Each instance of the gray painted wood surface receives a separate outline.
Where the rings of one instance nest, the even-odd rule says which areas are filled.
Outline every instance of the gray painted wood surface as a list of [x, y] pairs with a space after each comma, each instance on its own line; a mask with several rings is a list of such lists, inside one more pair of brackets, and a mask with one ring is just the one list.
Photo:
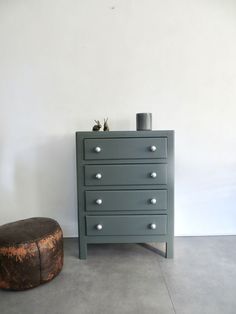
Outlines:
[[[98, 236], [111, 235], [113, 236], [118, 235], [159, 235], [166, 234], [167, 220], [167, 215], [140, 215], [124, 216], [119, 215], [119, 216], [86, 216], [87, 228], [87, 235], [94, 235]], [[152, 230], [150, 227], [151, 224], [156, 224], [156, 229]], [[97, 225], [101, 225], [102, 229], [97, 231], [96, 227]]]
[[[104, 159], [131, 159], [154, 158], [152, 159], [161, 158], [167, 158], [167, 138], [154, 138], [123, 138], [101, 139], [96, 138], [94, 139], [84, 139], [85, 160], [93, 159], [97, 160]], [[155, 152], [151, 151], [152, 146], [156, 147]], [[101, 151], [96, 153], [96, 147], [99, 147]]]
[[[116, 131], [114, 132], [76, 132], [77, 177], [78, 203], [79, 245], [79, 255], [82, 260], [87, 257], [87, 243], [119, 243], [166, 242], [166, 257], [173, 257], [174, 213], [174, 131]], [[158, 229], [152, 230], [148, 227], [153, 219], [157, 219]], [[156, 194], [157, 204], [149, 204], [154, 192]], [[103, 223], [103, 228], [100, 234], [96, 228], [99, 221]], [[97, 198], [102, 198], [103, 202], [98, 206], [96, 202]], [[153, 153], [150, 149], [151, 144], [158, 148]], [[95, 177], [98, 172], [103, 176], [99, 180]], [[155, 171], [157, 175], [154, 179], [149, 175]], [[101, 149], [99, 153], [94, 150], [98, 145]]]
[[[85, 166], [85, 185], [142, 185], [149, 184], [153, 185], [160, 184], [167, 184], [167, 164], [150, 164], [146, 165], [142, 164], [138, 165], [128, 165], [91, 165]], [[96, 176], [97, 174], [101, 174], [101, 179], [97, 179]], [[152, 173], [156, 173], [156, 177], [154, 179], [151, 175]]]
[[[86, 211], [126, 211], [160, 210], [167, 210], [167, 190], [128, 190], [120, 191], [85, 191], [86, 205]], [[156, 199], [156, 203], [152, 203], [152, 199]], [[100, 202], [96, 201], [100, 200]]]

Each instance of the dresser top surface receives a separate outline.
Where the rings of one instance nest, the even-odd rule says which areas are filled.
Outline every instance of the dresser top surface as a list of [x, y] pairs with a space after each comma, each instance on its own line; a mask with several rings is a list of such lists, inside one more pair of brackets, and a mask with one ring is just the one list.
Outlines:
[[151, 131], [104, 131], [97, 131], [99, 132], [91, 131], [77, 131], [76, 134], [77, 136], [88, 137], [114, 137], [144, 137], [163, 136], [173, 136], [175, 131], [173, 130], [153, 130]]

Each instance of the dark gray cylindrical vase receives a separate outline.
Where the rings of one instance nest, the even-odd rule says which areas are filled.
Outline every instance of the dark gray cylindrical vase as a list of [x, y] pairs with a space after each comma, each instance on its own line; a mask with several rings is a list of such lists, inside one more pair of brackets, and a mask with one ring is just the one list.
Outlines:
[[152, 113], [137, 113], [136, 116], [136, 130], [139, 131], [148, 131], [152, 130]]

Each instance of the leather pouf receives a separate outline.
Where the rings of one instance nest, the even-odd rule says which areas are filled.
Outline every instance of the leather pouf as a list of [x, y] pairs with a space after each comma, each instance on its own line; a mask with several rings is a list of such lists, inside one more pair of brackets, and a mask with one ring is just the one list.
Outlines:
[[55, 220], [48, 218], [31, 218], [7, 224], [0, 226], [0, 288], [14, 290], [23, 290], [35, 287], [51, 280], [61, 271], [63, 264], [63, 234], [59, 225]]

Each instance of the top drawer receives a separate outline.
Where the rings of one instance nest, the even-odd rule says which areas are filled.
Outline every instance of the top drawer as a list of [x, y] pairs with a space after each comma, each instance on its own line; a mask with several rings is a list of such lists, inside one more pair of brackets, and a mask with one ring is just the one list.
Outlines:
[[110, 138], [102, 139], [84, 139], [84, 156], [85, 160], [91, 160], [114, 159], [132, 159], [163, 158], [167, 158], [167, 138], [163, 137], [158, 138], [124, 138], [120, 139], [118, 138], [108, 139]]

